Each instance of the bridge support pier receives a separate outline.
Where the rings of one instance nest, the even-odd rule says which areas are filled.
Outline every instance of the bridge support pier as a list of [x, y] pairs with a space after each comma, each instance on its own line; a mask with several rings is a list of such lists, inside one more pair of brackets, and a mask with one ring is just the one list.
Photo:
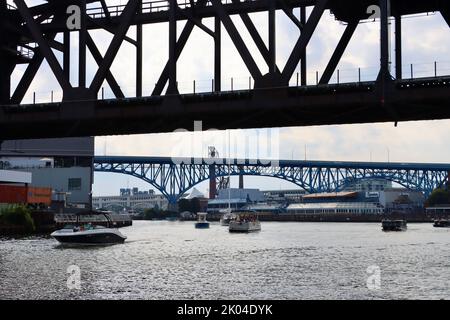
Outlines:
[[215, 26], [214, 30], [215, 34], [214, 43], [214, 91], [216, 92], [220, 92], [221, 90], [221, 22], [220, 18], [217, 16], [213, 19], [215, 19]]
[[177, 81], [177, 57], [176, 53], [177, 35], [177, 26], [176, 11], [178, 6], [176, 0], [169, 0], [169, 4], [170, 8], [169, 9], [169, 63], [168, 61], [169, 69], [169, 82], [167, 92], [169, 94], [178, 94]]
[[[307, 83], [307, 50], [306, 48], [302, 51], [301, 56], [301, 85], [306, 87]], [[306, 16], [306, 7], [302, 6], [301, 8], [300, 6], [300, 22], [302, 26], [306, 26], [305, 25], [307, 21]]]
[[79, 31], [79, 65], [78, 78], [79, 76], [78, 85], [81, 88], [86, 88], [86, 59], [87, 55], [86, 48], [87, 35], [86, 20], [86, 0], [80, 1], [81, 9], [81, 28]]
[[381, 81], [390, 80], [391, 78], [391, 73], [390, 66], [391, 68], [390, 49], [391, 44], [390, 33], [390, 27], [389, 20], [391, 9], [391, 0], [380, 0], [380, 7], [381, 11], [380, 24], [381, 29], [380, 40], [380, 75]]
[[277, 72], [276, 57], [276, 15], [275, 0], [269, 0], [268, 23], [268, 31], [269, 37], [268, 35], [269, 51], [269, 73], [273, 73]]
[[395, 56], [396, 72], [396, 79], [398, 80], [402, 79], [402, 27], [402, 23], [401, 19], [402, 19], [401, 15], [396, 15], [395, 18], [395, 50], [396, 58]]
[[[391, 0], [380, 0], [379, 2], [381, 11], [380, 22], [380, 72], [377, 81], [381, 107], [385, 109], [390, 118], [395, 122], [395, 126], [397, 126], [399, 117], [397, 112], [393, 109], [391, 101], [392, 101], [393, 79], [391, 73], [391, 45], [389, 16], [391, 16]], [[401, 42], [401, 38], [396, 37], [396, 44]]]
[[4, 24], [7, 18], [7, 5], [6, 1], [2, 1], [0, 5], [0, 30], [1, 34], [0, 43], [0, 104], [8, 104], [10, 101], [11, 74], [14, 67], [13, 61], [7, 51], [8, 46], [9, 48], [8, 33], [5, 29]]
[[449, 190], [450, 188], [450, 171], [448, 171], [447, 179], [446, 184], [446, 189]]
[[209, 166], [209, 199], [215, 199], [216, 197], [217, 189], [217, 185], [215, 171], [215, 165], [213, 164]]
[[239, 189], [244, 189], [244, 178], [243, 174], [240, 174], [239, 177]]
[[[143, 28], [142, 24], [137, 24], [136, 27], [136, 83], [136, 97], [142, 97], [142, 89], [143, 83], [142, 85], [143, 55]], [[142, 13], [142, 0], [139, 1], [138, 10], [138, 14]]]

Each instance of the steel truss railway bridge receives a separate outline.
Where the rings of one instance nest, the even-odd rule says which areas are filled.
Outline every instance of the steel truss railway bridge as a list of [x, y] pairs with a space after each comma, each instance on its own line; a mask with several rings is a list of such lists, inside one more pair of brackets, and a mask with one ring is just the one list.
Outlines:
[[365, 179], [385, 179], [399, 184], [411, 190], [417, 190], [422, 192], [427, 196], [436, 188], [448, 185], [450, 178], [450, 164], [391, 163], [359, 162], [291, 161], [287, 160], [275, 161], [263, 161], [234, 159], [230, 161], [226, 159], [208, 159], [156, 157], [105, 157], [99, 156], [94, 159], [94, 172], [104, 172], [126, 174], [146, 181], [158, 190], [174, 205], [189, 189], [204, 181], [210, 180], [210, 189], [215, 187], [216, 177], [233, 176], [262, 176], [282, 179], [293, 183], [310, 193], [335, 192], [343, 189], [350, 183]]
[[[436, 73], [430, 78], [402, 79], [402, 17], [432, 12], [442, 15], [446, 23], [450, 25], [450, 2], [446, 0], [218, 0], [129, 0], [122, 5], [110, 6], [107, 0], [48, 0], [32, 6], [25, 0], [1, 0], [0, 6], [0, 140], [38, 138], [91, 136], [164, 132], [170, 132], [180, 128], [192, 130], [194, 120], [202, 120], [204, 129], [254, 128], [407, 121], [450, 118], [450, 75]], [[380, 57], [379, 74], [376, 81], [330, 84], [331, 79], [360, 22], [369, 20], [375, 13], [380, 29]], [[179, 94], [177, 83], [177, 62], [194, 28], [199, 28], [210, 36], [214, 45], [213, 80], [210, 93]], [[308, 85], [307, 59], [310, 42], [325, 11], [329, 11], [346, 27], [316, 85]], [[143, 96], [143, 26], [155, 23], [167, 23], [169, 28], [167, 64], [153, 67], [163, 70], [150, 96]], [[227, 33], [253, 80], [248, 90], [223, 91], [221, 41], [223, 31]], [[23, 99], [44, 60], [47, 62], [63, 93], [62, 101], [45, 103], [23, 104]], [[136, 91], [134, 96], [125, 97], [116, 76], [110, 70], [123, 42], [131, 43], [136, 49], [135, 81]], [[284, 66], [277, 65], [276, 12], [283, 12], [298, 29], [300, 34]], [[231, 17], [239, 16], [268, 67], [268, 72], [262, 71]], [[103, 55], [89, 32], [103, 30], [113, 34], [112, 41]], [[267, 45], [249, 14], [257, 12], [267, 12], [268, 34]], [[69, 31], [67, 8], [76, 4], [79, 9], [79, 26]], [[98, 65], [91, 82], [87, 82], [87, 54], [88, 50]], [[27, 65], [15, 89], [11, 89], [11, 76], [15, 68], [22, 64]], [[98, 96], [106, 81], [114, 94], [115, 99], [103, 99]], [[290, 85], [299, 64], [301, 69], [295, 86]], [[202, 21], [207, 18], [214, 18], [214, 28], [209, 28]], [[71, 47], [78, 48], [78, 60], [71, 58]], [[71, 32], [78, 32], [78, 43], [71, 43]], [[177, 21], [187, 21], [182, 30], [177, 30]], [[395, 28], [395, 40], [390, 38], [391, 21]], [[395, 46], [395, 58], [390, 58], [390, 45]], [[130, 35], [128, 31], [132, 26], [136, 28], [136, 34]], [[426, 19], [419, 19], [419, 23], [426, 29]], [[78, 76], [78, 84], [71, 83], [72, 76]], [[395, 64], [395, 70], [391, 70], [391, 64]]]

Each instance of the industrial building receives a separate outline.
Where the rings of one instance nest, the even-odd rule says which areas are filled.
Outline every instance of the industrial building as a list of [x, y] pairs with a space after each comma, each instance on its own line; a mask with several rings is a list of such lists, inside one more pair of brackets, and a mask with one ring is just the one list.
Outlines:
[[0, 208], [5, 205], [7, 206], [13, 204], [23, 204], [38, 207], [45, 208], [51, 205], [52, 190], [49, 188], [34, 187], [30, 186], [32, 179], [32, 174], [28, 172], [24, 172], [4, 170], [0, 170]]
[[265, 201], [264, 193], [257, 189], [232, 188], [230, 189], [222, 189], [218, 190], [218, 196], [214, 199], [210, 199], [208, 202], [207, 213], [217, 213], [226, 209], [230, 207], [233, 210], [241, 209], [245, 206], [250, 204], [261, 203]]
[[53, 201], [65, 201], [67, 206], [79, 208], [90, 208], [93, 178], [94, 137], [86, 137], [84, 138], [45, 139], [33, 140], [24, 140], [4, 141], [0, 143], [0, 169], [27, 172], [32, 174], [31, 187], [40, 187], [51, 188], [53, 192]]

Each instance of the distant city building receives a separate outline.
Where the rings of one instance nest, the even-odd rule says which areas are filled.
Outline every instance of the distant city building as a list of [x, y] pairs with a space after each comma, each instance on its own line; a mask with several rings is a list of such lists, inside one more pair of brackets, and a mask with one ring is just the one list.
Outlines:
[[363, 179], [361, 180], [357, 180], [353, 182], [348, 183], [345, 189], [345, 190], [352, 191], [362, 192], [381, 191], [392, 188], [392, 182], [388, 180], [384, 179]]
[[53, 200], [58, 201], [61, 197], [66, 200], [68, 205], [84, 208], [90, 207], [93, 178], [94, 137], [86, 137], [84, 138], [44, 139], [30, 140], [17, 140], [0, 142], [0, 169], [23, 171], [32, 173], [32, 181], [30, 186], [35, 187], [44, 187], [53, 189]]
[[131, 188], [133, 189], [127, 188], [121, 188], [120, 190], [120, 194], [121, 196], [138, 195], [150, 195], [154, 194], [154, 191], [152, 190], [145, 191], [141, 191], [137, 188]]
[[167, 210], [168, 206], [168, 201], [163, 195], [159, 194], [155, 194], [153, 190], [145, 191], [139, 191], [137, 187], [132, 189], [120, 189], [120, 195], [116, 196], [101, 196], [93, 197], [93, 207], [97, 209], [118, 210], [140, 210], [156, 208], [163, 210]]
[[266, 201], [270, 203], [292, 203], [301, 202], [302, 197], [306, 194], [306, 191], [302, 189], [293, 189], [289, 190], [271, 190], [263, 191], [264, 196]]

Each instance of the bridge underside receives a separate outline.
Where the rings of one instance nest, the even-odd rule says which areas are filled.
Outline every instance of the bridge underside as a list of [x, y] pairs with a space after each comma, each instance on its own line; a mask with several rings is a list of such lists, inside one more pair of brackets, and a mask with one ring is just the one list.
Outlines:
[[86, 102], [61, 103], [23, 106], [11, 106], [0, 112], [0, 136], [3, 140], [24, 138], [93, 136], [121, 134], [171, 132], [181, 128], [192, 131], [195, 121], [203, 121], [203, 129], [253, 128], [322, 125], [400, 121], [450, 119], [450, 77], [416, 80], [404, 80], [393, 84], [392, 88], [395, 92], [388, 101], [383, 102], [375, 83], [347, 84], [300, 88], [255, 90], [191, 95], [105, 100]]
[[[128, 0], [125, 5], [108, 6], [107, 1], [93, 0], [49, 0], [39, 5], [29, 6], [25, 0], [13, 0], [14, 8], [4, 1], [0, 3], [0, 134], [0, 140], [38, 138], [91, 136], [167, 132], [182, 128], [192, 130], [194, 121], [203, 121], [203, 129], [255, 128], [386, 122], [444, 119], [450, 119], [450, 102], [449, 77], [439, 77], [435, 66], [435, 77], [428, 79], [402, 80], [402, 16], [421, 13], [439, 12], [450, 25], [450, 3], [445, 0], [360, 0], [354, 1], [332, 0], [227, 0], [166, 1]], [[380, 66], [377, 81], [333, 85], [329, 84], [360, 22], [369, 19], [372, 15], [368, 9], [375, 4], [379, 10], [380, 40]], [[179, 95], [177, 78], [177, 62], [195, 26], [211, 36], [214, 46], [214, 77], [210, 93]], [[330, 10], [337, 20], [345, 23], [346, 27], [316, 86], [307, 86], [307, 54], [310, 42], [326, 10]], [[168, 59], [150, 97], [143, 97], [143, 25], [162, 22], [169, 24]], [[245, 91], [223, 91], [222, 80], [221, 34], [225, 30], [255, 83]], [[62, 102], [26, 105], [21, 104], [43, 61], [47, 62], [63, 93]], [[126, 41], [136, 48], [135, 80], [136, 90], [135, 98], [126, 98], [111, 68], [121, 47]], [[299, 36], [283, 68], [277, 64], [276, 11], [282, 11], [298, 29]], [[268, 72], [264, 75], [231, 17], [238, 15], [268, 67]], [[263, 38], [248, 14], [255, 12], [268, 12], [268, 41]], [[90, 34], [90, 30], [104, 30], [114, 35], [103, 56]], [[67, 28], [67, 6], [76, 3], [80, 10], [80, 26], [74, 31]], [[18, 64], [28, 64], [13, 93], [11, 89], [11, 75]], [[87, 83], [87, 54], [88, 50], [98, 66], [91, 83]], [[71, 35], [78, 32], [78, 61], [74, 69], [71, 55]], [[99, 101], [98, 95], [106, 81], [116, 99]], [[210, 28], [202, 23], [202, 18], [214, 18], [214, 28]], [[288, 87], [299, 65], [296, 87]], [[390, 40], [390, 25], [395, 25], [395, 41]], [[395, 44], [395, 59], [390, 58], [390, 42]], [[128, 32], [131, 26], [136, 26], [136, 37], [131, 37]], [[177, 30], [177, 21], [186, 20], [183, 30]], [[78, 75], [78, 85], [72, 84], [71, 77]], [[393, 60], [396, 66], [395, 75], [390, 73]], [[293, 11], [298, 8], [300, 12], [298, 16]]]

